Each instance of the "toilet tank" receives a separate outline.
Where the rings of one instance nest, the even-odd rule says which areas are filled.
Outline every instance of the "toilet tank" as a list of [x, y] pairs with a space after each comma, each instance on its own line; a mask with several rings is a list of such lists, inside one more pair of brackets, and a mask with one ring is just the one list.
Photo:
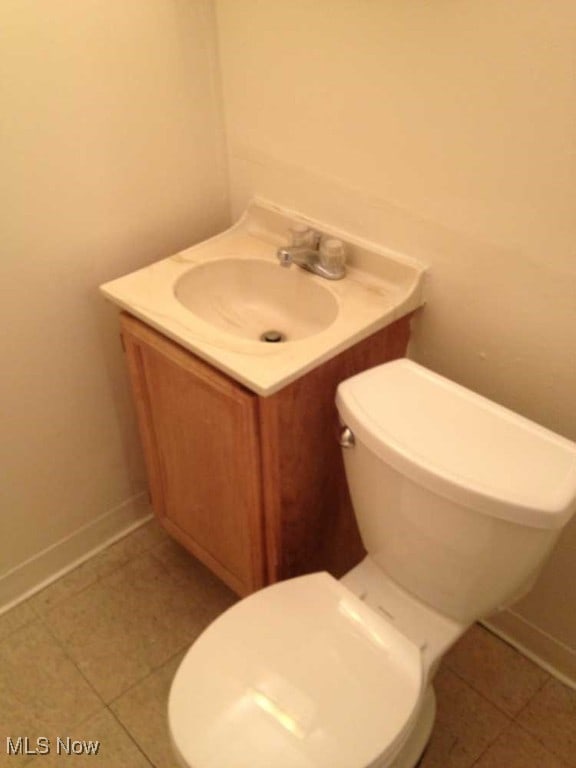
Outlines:
[[576, 444], [404, 358], [368, 370], [340, 384], [336, 402], [342, 422], [354, 433], [354, 445], [343, 449], [348, 484], [362, 539], [369, 556], [400, 586], [446, 616], [467, 623], [506, 607], [529, 590], [561, 531], [576, 509]]

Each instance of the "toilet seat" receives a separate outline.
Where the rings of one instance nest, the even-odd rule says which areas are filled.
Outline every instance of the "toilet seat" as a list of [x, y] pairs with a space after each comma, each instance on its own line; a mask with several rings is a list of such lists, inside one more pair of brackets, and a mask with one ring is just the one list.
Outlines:
[[328, 573], [318, 573], [282, 582], [255, 593], [225, 612], [198, 638], [185, 657], [173, 681], [169, 699], [169, 725], [174, 749], [185, 767], [198, 768], [367, 768], [394, 756], [406, 738], [421, 703], [424, 676], [421, 654], [415, 645]]

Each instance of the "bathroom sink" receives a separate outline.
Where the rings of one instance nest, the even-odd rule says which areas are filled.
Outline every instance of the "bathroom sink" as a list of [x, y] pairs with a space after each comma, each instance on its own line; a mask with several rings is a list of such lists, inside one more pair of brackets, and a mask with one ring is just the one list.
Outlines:
[[345, 350], [418, 308], [423, 302], [422, 290], [425, 267], [410, 258], [364, 241], [310, 219], [304, 223], [313, 229], [341, 240], [346, 244], [347, 270], [344, 279], [326, 280], [295, 265], [284, 269], [277, 260], [277, 250], [288, 242], [291, 228], [303, 221], [302, 216], [256, 198], [248, 207], [240, 219], [227, 230], [211, 238], [101, 286], [107, 298], [258, 395], [269, 396]]
[[338, 314], [338, 303], [331, 292], [298, 268], [286, 269], [270, 261], [237, 257], [219, 259], [201, 264], [190, 269], [177, 280], [174, 290], [177, 300], [187, 309], [201, 319], [226, 332], [243, 338], [273, 342], [303, 339], [323, 331], [334, 322]]

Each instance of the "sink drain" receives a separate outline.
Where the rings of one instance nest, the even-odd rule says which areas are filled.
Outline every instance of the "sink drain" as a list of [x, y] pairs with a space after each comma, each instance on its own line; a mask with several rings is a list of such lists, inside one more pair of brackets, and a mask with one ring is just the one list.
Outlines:
[[268, 330], [260, 335], [260, 340], [269, 343], [277, 343], [282, 342], [286, 340], [286, 336], [282, 332], [275, 330]]

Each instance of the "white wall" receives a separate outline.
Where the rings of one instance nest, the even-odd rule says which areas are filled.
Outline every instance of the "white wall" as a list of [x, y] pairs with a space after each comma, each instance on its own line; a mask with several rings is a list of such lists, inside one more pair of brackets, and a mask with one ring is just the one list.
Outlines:
[[[0, 507], [0, 604], [115, 532], [141, 514], [129, 501], [144, 490], [145, 483], [128, 395], [114, 312], [97, 292], [98, 285], [212, 234], [227, 223], [226, 171], [216, 64], [213, 9], [210, 0], [50, 0], [3, 0], [0, 6], [0, 217], [1, 353], [0, 400], [2, 412]], [[48, 558], [44, 550], [57, 545]]]
[[[237, 213], [255, 193], [424, 260], [431, 268], [427, 306], [416, 324], [412, 355], [423, 363], [569, 437], [576, 440], [576, 214], [576, 103], [574, 99], [574, 37], [576, 6], [571, 0], [509, 0], [505, 2], [462, 0], [379, 2], [372, 0], [328, 0], [276, 2], [261, 0], [216, 0], [233, 206]], [[515, 609], [517, 621], [510, 631], [520, 641], [576, 677], [576, 523], [572, 523], [533, 594]]]

